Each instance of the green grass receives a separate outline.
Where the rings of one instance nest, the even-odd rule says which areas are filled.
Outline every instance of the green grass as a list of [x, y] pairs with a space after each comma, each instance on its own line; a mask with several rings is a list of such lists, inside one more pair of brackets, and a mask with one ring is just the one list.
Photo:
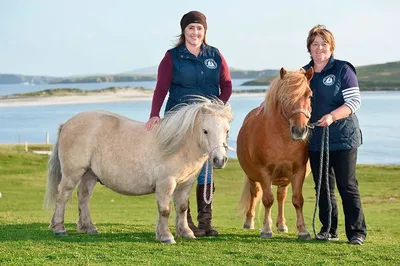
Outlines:
[[[0, 145], [0, 191], [3, 195], [0, 199], [0, 265], [206, 265], [395, 265], [400, 263], [400, 231], [399, 227], [400, 211], [400, 166], [358, 166], [358, 177], [368, 229], [368, 237], [364, 246], [353, 246], [346, 243], [343, 221], [343, 213], [340, 209], [340, 242], [299, 241], [295, 233], [295, 212], [288, 197], [286, 204], [286, 217], [289, 230], [288, 234], [274, 233], [273, 239], [260, 239], [258, 229], [262, 227], [263, 211], [256, 220], [256, 230], [242, 230], [243, 221], [236, 209], [243, 181], [243, 175], [237, 161], [231, 160], [225, 169], [216, 171], [215, 176], [216, 190], [214, 202], [214, 215], [213, 224], [220, 234], [218, 238], [200, 238], [192, 240], [176, 238], [177, 245], [164, 245], [155, 240], [156, 203], [154, 195], [135, 197], [122, 196], [98, 184], [95, 189], [91, 202], [92, 218], [101, 234], [97, 235], [80, 234], [76, 232], [77, 208], [76, 192], [66, 210], [65, 222], [69, 237], [55, 237], [47, 227], [52, 214], [42, 209], [42, 203], [45, 190], [46, 178], [47, 156], [23, 152], [23, 146]], [[308, 229], [312, 232], [312, 217], [315, 203], [312, 178], [308, 177], [304, 186], [304, 212]], [[170, 218], [170, 230], [175, 233], [173, 214]], [[193, 190], [191, 200], [193, 210], [195, 201]], [[274, 223], [277, 208], [275, 203], [273, 209]], [[34, 149], [47, 148], [37, 145]]]

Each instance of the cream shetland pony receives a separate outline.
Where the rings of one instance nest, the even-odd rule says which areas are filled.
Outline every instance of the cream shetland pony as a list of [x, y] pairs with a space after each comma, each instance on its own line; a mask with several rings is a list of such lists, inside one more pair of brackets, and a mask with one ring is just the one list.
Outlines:
[[70, 198], [75, 187], [79, 184], [78, 189], [79, 219], [77, 223], [78, 231], [90, 234], [98, 234], [97, 229], [91, 221], [89, 203], [94, 187], [98, 181], [107, 187], [121, 194], [134, 196], [155, 193], [158, 206], [158, 219], [156, 227], [156, 239], [164, 243], [173, 244], [175, 240], [168, 227], [168, 219], [171, 211], [170, 204], [173, 198], [176, 212], [176, 237], [195, 238], [187, 223], [188, 198], [190, 190], [204, 163], [209, 160], [215, 168], [223, 168], [227, 161], [227, 136], [232, 115], [230, 107], [217, 100], [199, 98], [197, 103], [186, 105], [166, 116], [154, 131], [146, 131], [144, 124], [116, 114], [104, 111], [90, 111], [81, 113], [71, 118], [59, 128], [58, 137], [49, 160], [45, 206], [49, 208], [55, 205], [55, 211], [51, 220], [50, 226], [58, 236], [67, 235], [64, 225], [65, 205]]

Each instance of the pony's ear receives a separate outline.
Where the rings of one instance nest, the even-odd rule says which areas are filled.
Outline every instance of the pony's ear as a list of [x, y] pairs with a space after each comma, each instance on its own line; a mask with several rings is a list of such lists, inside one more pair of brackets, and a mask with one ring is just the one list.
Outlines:
[[287, 72], [283, 67], [280, 69], [280, 78], [283, 79], [283, 78]]
[[205, 115], [203, 114], [209, 114], [211, 109], [206, 105], [202, 105], [202, 107], [200, 109], [201, 114]]
[[305, 75], [308, 81], [310, 81], [312, 79], [314, 72], [314, 71], [313, 67], [311, 67], [306, 71]]

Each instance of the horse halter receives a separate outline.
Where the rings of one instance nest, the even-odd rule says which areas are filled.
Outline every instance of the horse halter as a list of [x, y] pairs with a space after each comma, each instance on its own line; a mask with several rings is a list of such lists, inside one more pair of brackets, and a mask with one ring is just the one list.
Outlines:
[[303, 108], [299, 108], [292, 111], [289, 117], [288, 115], [287, 117], [286, 112], [285, 114], [283, 107], [282, 109], [282, 113], [287, 120], [289, 121], [290, 117], [291, 117], [295, 114], [300, 113], [304, 114], [307, 119], [310, 119], [311, 115], [311, 112], [308, 110]]
[[[304, 114], [307, 119], [310, 119], [311, 115], [311, 112], [309, 110], [302, 108], [298, 108], [293, 111], [289, 117], [287, 117], [285, 111], [284, 113], [282, 108], [282, 112], [286, 119], [289, 121], [290, 117], [297, 113], [301, 113]], [[318, 121], [313, 123], [309, 123], [305, 126], [310, 129], [316, 128], [314, 127], [319, 123]]]
[[[310, 111], [305, 109], [299, 108], [300, 109], [296, 109], [292, 112], [290, 117], [297, 113], [303, 113], [306, 117], [306, 118], [310, 119], [311, 115], [311, 112]], [[306, 127], [310, 129], [316, 128], [314, 127], [320, 123], [317, 121], [313, 123], [308, 123]]]
[[306, 117], [307, 118], [309, 119], [311, 116], [311, 112], [309, 110], [301, 108], [297, 108], [299, 109], [295, 109], [291, 114], [289, 117], [289, 118], [295, 114], [298, 113], [303, 113]]
[[[224, 142], [222, 145], [223, 149], [224, 147], [226, 151], [230, 150], [234, 152], [236, 152], [236, 150], [232, 147], [228, 145], [228, 144]], [[215, 147], [208, 152], [203, 154], [205, 156], [210, 156], [212, 152], [216, 149], [220, 148], [222, 146], [217, 146]]]

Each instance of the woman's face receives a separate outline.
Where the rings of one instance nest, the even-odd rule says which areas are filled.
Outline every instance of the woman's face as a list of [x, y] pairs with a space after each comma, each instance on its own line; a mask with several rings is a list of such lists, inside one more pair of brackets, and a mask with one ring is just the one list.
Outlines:
[[201, 46], [201, 45], [203, 42], [205, 34], [205, 30], [202, 24], [198, 23], [191, 23], [185, 28], [184, 33], [185, 38], [186, 42], [187, 43], [194, 46]]
[[319, 62], [323, 62], [329, 60], [332, 54], [330, 44], [327, 42], [321, 37], [317, 35], [312, 43], [311, 42], [310, 49], [310, 53], [314, 61]]

